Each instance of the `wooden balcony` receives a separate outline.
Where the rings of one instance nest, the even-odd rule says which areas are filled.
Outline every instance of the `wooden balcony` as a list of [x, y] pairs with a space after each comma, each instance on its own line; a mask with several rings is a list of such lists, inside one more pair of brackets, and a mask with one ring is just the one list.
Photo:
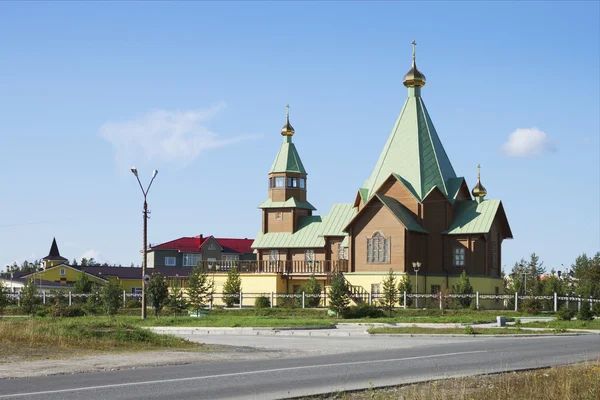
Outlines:
[[348, 272], [348, 260], [332, 261], [270, 261], [266, 260], [260, 261], [248, 261], [240, 260], [238, 261], [202, 261], [198, 264], [210, 273], [226, 273], [235, 267], [241, 273], [272, 273], [288, 275], [300, 275], [304, 274], [309, 275], [313, 274], [318, 275], [327, 275], [339, 272]]

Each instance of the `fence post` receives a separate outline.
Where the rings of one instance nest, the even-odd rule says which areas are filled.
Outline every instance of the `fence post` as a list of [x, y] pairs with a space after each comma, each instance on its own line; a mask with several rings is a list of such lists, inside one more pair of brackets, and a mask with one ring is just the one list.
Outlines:
[[327, 293], [325, 285], [324, 288], [324, 292], [323, 303], [324, 307], [327, 307]]
[[372, 306], [372, 292], [369, 292], [369, 306]]
[[407, 305], [407, 293], [408, 292], [404, 291], [403, 296], [403, 307], [406, 311]]
[[557, 297], [557, 293], [555, 291], [554, 296], [554, 312], [557, 312], [558, 305], [557, 302], [558, 301]]
[[479, 310], [480, 306], [479, 297], [479, 293], [477, 290], [476, 295], [476, 309]]
[[213, 308], [213, 293], [210, 293], [209, 309], [212, 310]]
[[304, 310], [305, 306], [305, 293], [303, 290], [302, 295], [302, 307]]
[[578, 299], [578, 311], [580, 311], [581, 307], [581, 296], [579, 296]]
[[42, 294], [43, 302], [43, 304], [46, 304], [46, 291], [44, 290]]
[[274, 304], [273, 306], [274, 298], [274, 294], [275, 293], [271, 292], [270, 299], [270, 308], [273, 308]]
[[594, 307], [593, 306], [593, 299], [591, 295], [589, 300], [590, 308]]
[[127, 291], [123, 290], [123, 308], [125, 308], [126, 302], [126, 292]]
[[240, 290], [239, 297], [239, 306], [240, 310], [242, 308], [243, 296], [242, 292]]
[[515, 292], [515, 310], [513, 311], [517, 312], [518, 310], [518, 292]]
[[440, 290], [439, 295], [439, 306], [440, 310], [444, 311], [443, 310], [442, 294], [442, 293]]
[[69, 291], [68, 302], [69, 306], [73, 305], [72, 304], [72, 293], [73, 292]]

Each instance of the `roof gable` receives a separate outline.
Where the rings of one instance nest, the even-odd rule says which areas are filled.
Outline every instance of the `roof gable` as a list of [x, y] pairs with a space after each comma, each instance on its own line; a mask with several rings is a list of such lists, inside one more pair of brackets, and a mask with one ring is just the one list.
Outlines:
[[287, 200], [282, 202], [278, 202], [274, 201], [270, 198], [266, 200], [257, 207], [261, 209], [268, 208], [298, 208], [312, 210], [317, 210], [314, 206], [307, 201], [303, 202], [296, 200], [293, 196]]
[[223, 249], [221, 245], [219, 243], [213, 236], [208, 236], [203, 242], [200, 246], [200, 250], [204, 251], [205, 250], [213, 251], [218, 249], [221, 250]]
[[456, 202], [456, 207], [453, 220], [448, 229], [442, 233], [451, 235], [468, 234], [482, 234], [489, 233], [495, 218], [499, 211], [500, 211], [506, 224], [507, 232], [507, 238], [512, 238], [512, 234], [500, 200], [485, 200], [479, 203], [473, 200], [462, 200]]
[[63, 263], [47, 268], [42, 271], [35, 272], [20, 276], [24, 278], [29, 278], [29, 277], [38, 275], [43, 274], [48, 271], [50, 271], [59, 268], [64, 268], [69, 269], [78, 273], [84, 272], [87, 275], [93, 278], [101, 280], [105, 282], [109, 282], [107, 280], [103, 278], [90, 273], [84, 270], [85, 267], [78, 268], [65, 263]]

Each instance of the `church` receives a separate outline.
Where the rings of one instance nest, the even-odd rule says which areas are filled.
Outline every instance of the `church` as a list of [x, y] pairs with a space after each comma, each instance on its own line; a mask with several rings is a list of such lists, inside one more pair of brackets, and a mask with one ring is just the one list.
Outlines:
[[290, 122], [288, 106], [286, 122], [281, 131], [283, 141], [268, 174], [268, 198], [259, 206], [262, 214], [262, 227], [252, 246], [265, 272], [282, 272], [292, 281], [302, 279], [310, 272], [320, 277], [341, 271], [355, 293], [379, 293], [381, 282], [390, 269], [401, 275], [406, 274], [411, 278], [414, 292], [418, 280], [419, 293], [436, 293], [443, 287], [452, 288], [453, 283], [463, 271], [467, 273], [475, 290], [487, 294], [502, 293], [501, 253], [503, 240], [513, 237], [501, 200], [488, 199], [478, 170], [477, 182], [470, 191], [465, 178], [457, 175], [437, 133], [422, 97], [422, 91], [426, 81], [425, 75], [417, 69], [414, 42], [412, 66], [403, 79], [408, 95], [388, 137], [377, 163], [351, 203], [333, 205], [328, 215], [319, 216], [309, 201], [307, 173], [293, 140], [295, 131]]

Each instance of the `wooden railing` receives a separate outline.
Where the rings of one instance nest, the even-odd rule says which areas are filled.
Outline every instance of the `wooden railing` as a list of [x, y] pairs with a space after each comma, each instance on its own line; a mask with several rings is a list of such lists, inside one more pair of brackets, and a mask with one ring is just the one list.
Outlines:
[[317, 274], [324, 275], [339, 272], [348, 272], [349, 268], [347, 260], [333, 261], [271, 261], [267, 260], [257, 261], [248, 261], [244, 260], [232, 261], [211, 261], [203, 260], [198, 264], [210, 273], [226, 273], [235, 267], [241, 273], [266, 273], [289, 274]]

